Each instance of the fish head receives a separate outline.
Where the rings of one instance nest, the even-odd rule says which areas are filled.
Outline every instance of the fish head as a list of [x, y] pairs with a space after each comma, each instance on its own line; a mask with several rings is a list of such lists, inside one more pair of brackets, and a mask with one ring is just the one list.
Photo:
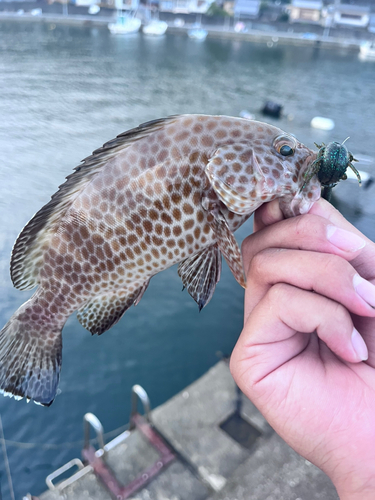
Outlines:
[[300, 142], [293, 136], [273, 126], [257, 122], [253, 122], [255, 129], [252, 140], [236, 142], [219, 146], [206, 166], [206, 174], [220, 200], [226, 205], [228, 209], [240, 215], [250, 214], [262, 204], [280, 197], [280, 205], [286, 217], [307, 212], [314, 202], [319, 198], [321, 189], [320, 184], [316, 176], [304, 187], [305, 173], [316, 157], [315, 153]]

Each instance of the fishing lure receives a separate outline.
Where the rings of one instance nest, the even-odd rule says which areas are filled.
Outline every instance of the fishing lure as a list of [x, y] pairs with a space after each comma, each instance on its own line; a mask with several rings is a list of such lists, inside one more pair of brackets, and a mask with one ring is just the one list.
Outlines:
[[357, 177], [360, 186], [361, 184], [361, 178], [357, 169], [353, 166], [352, 161], [359, 161], [354, 158], [352, 153], [348, 151], [345, 145], [347, 138], [341, 144], [335, 141], [331, 142], [326, 145], [323, 142], [321, 145], [315, 144], [319, 151], [315, 160], [313, 161], [305, 175], [305, 182], [302, 188], [303, 189], [312, 178], [316, 174], [323, 188], [323, 197], [329, 200], [331, 195], [332, 188], [341, 180], [347, 179], [346, 170], [350, 167]]

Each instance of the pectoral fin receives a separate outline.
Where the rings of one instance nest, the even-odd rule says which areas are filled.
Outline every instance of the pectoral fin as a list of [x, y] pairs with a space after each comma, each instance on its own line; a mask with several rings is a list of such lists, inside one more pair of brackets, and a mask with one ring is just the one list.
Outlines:
[[126, 289], [110, 294], [95, 297], [77, 312], [77, 317], [82, 326], [94, 334], [100, 335], [106, 331], [119, 321], [128, 308], [139, 303], [149, 283], [149, 279], [140, 287], [130, 292]]
[[191, 296], [197, 303], [200, 310], [208, 304], [212, 297], [217, 283], [220, 279], [221, 271], [221, 255], [217, 245], [214, 244], [180, 263], [178, 267], [178, 273], [181, 278], [183, 285]]
[[246, 288], [246, 281], [244, 273], [241, 252], [233, 233], [230, 229], [224, 216], [219, 209], [215, 207], [216, 208], [209, 209], [209, 213], [208, 222], [215, 235], [216, 242], [237, 282], [244, 288]]

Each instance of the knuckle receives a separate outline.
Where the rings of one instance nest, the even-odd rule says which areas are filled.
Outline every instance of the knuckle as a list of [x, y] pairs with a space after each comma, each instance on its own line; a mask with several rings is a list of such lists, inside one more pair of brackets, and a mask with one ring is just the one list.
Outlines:
[[302, 241], [304, 242], [309, 241], [313, 238], [316, 243], [319, 240], [326, 240], [325, 233], [325, 224], [323, 219], [311, 214], [306, 214], [304, 215], [295, 217], [292, 222], [294, 231], [294, 238], [298, 241]]
[[291, 294], [290, 293], [292, 287], [291, 286], [284, 283], [275, 283], [269, 290], [267, 294], [268, 296], [268, 300], [269, 300], [271, 304], [275, 304], [279, 305], [280, 304], [286, 300], [289, 300]]
[[324, 273], [329, 276], [341, 276], [339, 277], [346, 275], [350, 271], [351, 267], [349, 263], [339, 256], [332, 254], [319, 254], [319, 265], [320, 271]]
[[254, 281], [260, 281], [264, 275], [272, 253], [274, 252], [274, 249], [264, 249], [253, 256], [249, 263], [247, 271], [247, 277], [252, 279]]
[[348, 321], [350, 321], [350, 315], [347, 309], [340, 303], [330, 299], [326, 299], [320, 302], [321, 310], [322, 317], [327, 319], [334, 324], [336, 328], [347, 324]]
[[296, 236], [300, 237], [310, 233], [311, 231], [311, 215], [307, 214], [303, 216], [299, 216], [295, 217], [294, 221], [294, 228]]

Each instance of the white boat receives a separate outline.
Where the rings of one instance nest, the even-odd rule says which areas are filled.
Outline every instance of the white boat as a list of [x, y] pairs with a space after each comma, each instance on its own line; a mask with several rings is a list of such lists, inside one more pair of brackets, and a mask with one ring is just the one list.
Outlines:
[[158, 36], [164, 35], [167, 30], [168, 26], [168, 25], [165, 21], [155, 20], [151, 20], [148, 24], [144, 25], [142, 29], [143, 33], [147, 35]]
[[199, 40], [203, 40], [202, 41], [206, 39], [208, 33], [207, 30], [203, 29], [202, 26], [202, 16], [201, 14], [197, 15], [197, 16], [195, 24], [188, 31], [188, 36], [193, 39]]
[[207, 30], [204, 29], [200, 27], [196, 27], [189, 30], [188, 31], [188, 35], [190, 38], [198, 40], [202, 40], [202, 41], [206, 39], [208, 33]]
[[108, 26], [109, 31], [113, 34], [127, 34], [134, 33], [138, 32], [141, 26], [141, 20], [135, 17], [129, 16], [131, 15], [127, 15], [119, 14], [115, 23], [109, 23]]
[[369, 41], [365, 42], [360, 45], [360, 50], [359, 57], [362, 59], [366, 59], [366, 60], [370, 59], [375, 60], [375, 41], [373, 40], [374, 41]]

